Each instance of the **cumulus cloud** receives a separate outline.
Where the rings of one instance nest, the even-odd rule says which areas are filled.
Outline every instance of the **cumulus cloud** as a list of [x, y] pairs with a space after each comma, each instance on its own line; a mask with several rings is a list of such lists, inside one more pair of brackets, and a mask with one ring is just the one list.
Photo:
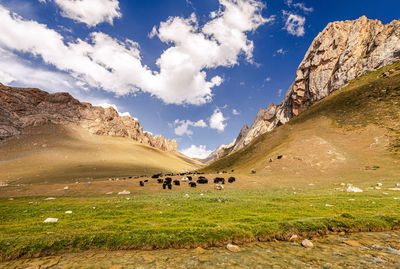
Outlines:
[[305, 17], [298, 15], [285, 11], [283, 11], [283, 16], [287, 17], [285, 25], [283, 29], [285, 29], [289, 34], [300, 37], [300, 36], [304, 36], [305, 32], [304, 26], [306, 21]]
[[190, 129], [189, 128], [190, 126], [194, 127], [198, 127], [203, 128], [207, 127], [207, 125], [204, 120], [200, 120], [196, 122], [193, 122], [189, 120], [182, 120], [176, 119], [173, 125], [176, 126], [174, 130], [175, 134], [179, 136], [187, 135], [189, 136], [193, 135], [193, 131]]
[[195, 146], [197, 145], [191, 145], [190, 147], [181, 151], [184, 154], [189, 157], [194, 158], [204, 159], [208, 157], [212, 152], [212, 150], [207, 150], [205, 145]]
[[[81, 23], [85, 23], [87, 26], [92, 27], [104, 22], [107, 22], [112, 25], [115, 18], [120, 18], [122, 15], [119, 9], [119, 0], [54, 0], [61, 10], [61, 15], [68, 18]], [[46, 2], [46, 0], [39, 0], [41, 3]]]
[[[139, 44], [131, 40], [120, 41], [100, 32], [93, 32], [87, 40], [78, 39], [68, 42], [56, 31], [34, 21], [25, 20], [0, 5], [0, 46], [13, 50], [34, 55], [42, 58], [44, 62], [55, 67], [59, 70], [70, 73], [74, 78], [91, 87], [100, 88], [118, 95], [123, 95], [141, 90], [159, 98], [168, 104], [189, 104], [200, 105], [211, 101], [213, 96], [212, 89], [223, 83], [223, 79], [218, 75], [208, 79], [206, 69], [216, 68], [220, 66], [231, 67], [238, 64], [239, 55], [244, 55], [247, 61], [252, 62], [253, 42], [248, 39], [246, 33], [254, 31], [261, 25], [274, 19], [265, 18], [260, 14], [264, 6], [260, 1], [252, 0], [220, 0], [220, 9], [216, 12], [215, 17], [201, 27], [194, 12], [189, 18], [171, 17], [153, 30], [150, 36], [157, 36], [161, 41], [171, 45], [157, 60], [158, 71], [154, 71], [142, 64]], [[68, 6], [72, 0], [63, 1], [59, 0], [53, 0], [63, 2]]]
[[35, 87], [52, 92], [59, 91], [68, 91], [76, 96], [83, 85], [78, 85], [76, 80], [72, 79], [69, 75], [61, 72], [52, 71], [36, 67], [30, 62], [21, 58], [12, 52], [0, 47], [0, 82], [7, 85], [13, 85], [21, 87]]
[[215, 109], [213, 114], [212, 114], [210, 118], [209, 123], [210, 128], [215, 129], [219, 132], [223, 132], [225, 128], [227, 125], [225, 121], [228, 119], [224, 117], [224, 116], [220, 109], [216, 108], [218, 109]]
[[271, 80], [271, 78], [270, 77], [266, 77], [265, 81], [268, 82], [272, 81]]
[[236, 109], [232, 109], [232, 114], [235, 115], [240, 115], [240, 112], [237, 110]]

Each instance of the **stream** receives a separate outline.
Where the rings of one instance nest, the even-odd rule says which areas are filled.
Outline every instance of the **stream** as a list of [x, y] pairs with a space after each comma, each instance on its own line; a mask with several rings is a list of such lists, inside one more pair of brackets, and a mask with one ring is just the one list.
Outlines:
[[237, 252], [232, 252], [225, 248], [170, 249], [149, 251], [91, 251], [63, 254], [55, 256], [14, 260], [0, 263], [0, 268], [110, 268], [114, 269], [129, 268], [400, 268], [400, 231], [388, 231], [386, 232], [370, 232], [347, 234], [334, 234], [312, 239], [315, 248], [306, 248], [301, 245], [301, 239], [297, 242], [257, 242], [240, 246], [241, 250]]

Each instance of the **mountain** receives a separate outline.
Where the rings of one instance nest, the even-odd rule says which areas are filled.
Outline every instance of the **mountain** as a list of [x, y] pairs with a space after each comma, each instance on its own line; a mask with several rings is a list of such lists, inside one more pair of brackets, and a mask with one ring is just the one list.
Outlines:
[[377, 20], [371, 20], [363, 16], [356, 20], [350, 21], [340, 21], [329, 23], [326, 27], [313, 41], [297, 70], [295, 80], [289, 88], [281, 105], [277, 106], [270, 104], [267, 109], [261, 109], [249, 129], [245, 124], [240, 132], [233, 147], [224, 151], [228, 155], [246, 146], [256, 137], [266, 132], [270, 132], [280, 125], [284, 124], [307, 109], [316, 102], [326, 97], [346, 85], [350, 81], [372, 71], [393, 63], [400, 60], [400, 19], [385, 25]]
[[8, 87], [0, 84], [0, 142], [16, 136], [20, 135], [23, 129], [30, 126], [40, 126], [49, 123], [64, 125], [62, 124], [74, 123], [87, 130], [92, 134], [109, 136], [130, 138], [143, 144], [151, 146], [167, 152], [177, 151], [177, 144], [175, 140], [167, 139], [161, 136], [152, 136], [149, 132], [144, 132], [138, 121], [129, 116], [120, 116], [116, 110], [112, 107], [105, 108], [91, 105], [92, 104], [80, 102], [67, 93], [58, 93], [50, 94], [42, 90], [31, 88], [22, 88]]
[[201, 162], [191, 159], [177, 151], [177, 145], [175, 140], [166, 139], [161, 136], [155, 136], [143, 131], [138, 121], [128, 116], [120, 116], [114, 108], [105, 108], [93, 106], [88, 103], [82, 103], [75, 99], [67, 93], [58, 93], [52, 94], [36, 89], [25, 89], [9, 87], [0, 84], [0, 184], [59, 182], [73, 182], [82, 180], [89, 181], [99, 178], [120, 177], [122, 178], [157, 173], [177, 172], [193, 170], [201, 166]]
[[201, 170], [205, 172], [228, 171], [232, 169], [239, 173], [248, 174], [254, 169], [259, 176], [267, 175], [274, 178], [278, 181], [282, 178], [306, 178], [310, 181], [314, 178], [344, 178], [348, 180], [364, 178], [365, 180], [375, 178], [385, 179], [387, 177], [400, 176], [400, 61], [372, 72], [350, 81], [345, 86], [326, 97], [314, 103], [306, 110], [291, 119], [285, 124], [278, 127], [257, 137], [249, 144], [235, 152], [211, 163]]

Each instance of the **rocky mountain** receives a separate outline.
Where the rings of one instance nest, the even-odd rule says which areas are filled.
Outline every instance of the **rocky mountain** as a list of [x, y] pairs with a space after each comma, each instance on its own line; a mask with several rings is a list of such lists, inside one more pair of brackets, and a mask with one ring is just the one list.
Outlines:
[[129, 116], [120, 116], [118, 112], [112, 107], [106, 108], [95, 106], [88, 103], [81, 102], [74, 98], [69, 93], [58, 93], [50, 94], [44, 91], [33, 88], [18, 88], [5, 86], [0, 83], [0, 142], [7, 140], [9, 138], [20, 135], [25, 127], [34, 126], [39, 126], [50, 123], [63, 125], [71, 123], [79, 125], [93, 134], [99, 135], [125, 137], [130, 138], [139, 142], [159, 149], [165, 151], [177, 151], [177, 144], [175, 140], [167, 139], [161, 136], [152, 136], [149, 132], [144, 132], [138, 121]]
[[398, 61], [400, 61], [400, 19], [385, 25], [378, 20], [371, 20], [363, 16], [356, 20], [348, 21], [340, 21], [329, 23], [323, 31], [319, 33], [312, 43], [297, 70], [295, 80], [286, 93], [281, 105], [277, 106], [272, 104], [266, 109], [260, 109], [249, 129], [245, 124], [232, 148], [224, 151], [229, 154], [238, 150], [251, 142], [254, 138], [287, 122], [293, 117], [298, 115], [316, 102], [328, 96], [333, 92], [343, 87], [350, 81], [367, 73]]

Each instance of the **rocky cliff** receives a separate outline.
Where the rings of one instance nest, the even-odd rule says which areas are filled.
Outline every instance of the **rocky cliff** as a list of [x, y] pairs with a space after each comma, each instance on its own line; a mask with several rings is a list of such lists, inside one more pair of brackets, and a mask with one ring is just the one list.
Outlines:
[[165, 151], [177, 151], [177, 144], [175, 140], [167, 139], [161, 136], [157, 136], [153, 137], [150, 133], [144, 132], [138, 121], [129, 116], [120, 116], [116, 110], [112, 107], [106, 108], [94, 106], [88, 103], [80, 102], [67, 93], [58, 93], [50, 94], [41, 90], [32, 88], [18, 88], [5, 86], [0, 83], [0, 142], [4, 141], [9, 138], [19, 135], [25, 127], [32, 126], [40, 126], [48, 123], [59, 124], [65, 124], [74, 123], [86, 129], [93, 134], [100, 135], [124, 137], [130, 138], [139, 142], [159, 149]]
[[270, 106], [265, 110], [261, 108], [250, 128], [243, 127], [234, 145], [229, 152], [229, 154], [245, 146], [256, 137], [266, 132], [271, 131], [278, 126], [284, 124], [292, 118], [305, 110], [314, 103], [326, 97], [335, 91], [343, 87], [348, 82], [367, 73], [400, 60], [400, 19], [385, 25], [377, 20], [371, 20], [363, 16], [356, 20], [350, 21], [340, 21], [329, 23], [323, 31], [319, 33], [312, 43], [297, 70], [295, 80], [289, 88], [280, 106]]

